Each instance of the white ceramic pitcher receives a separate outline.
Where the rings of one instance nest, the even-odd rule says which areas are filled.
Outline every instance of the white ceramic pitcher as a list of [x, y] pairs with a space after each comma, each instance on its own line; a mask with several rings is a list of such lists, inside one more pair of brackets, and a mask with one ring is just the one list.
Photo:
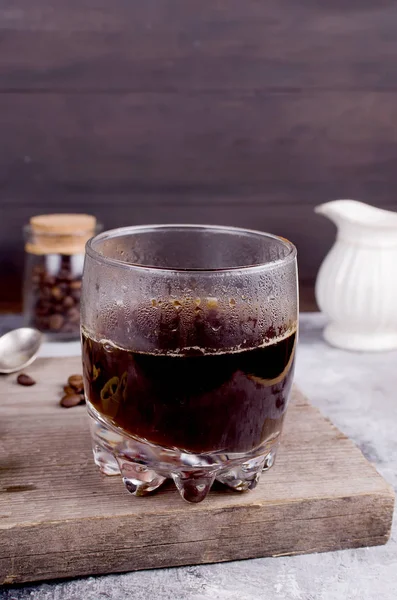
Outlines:
[[397, 349], [397, 213], [380, 209], [354, 200], [337, 200], [317, 206], [315, 211], [330, 218], [337, 227], [336, 242], [321, 265], [316, 282], [316, 297], [319, 307], [330, 319], [324, 333], [325, 338], [331, 345], [350, 350], [375, 351]]

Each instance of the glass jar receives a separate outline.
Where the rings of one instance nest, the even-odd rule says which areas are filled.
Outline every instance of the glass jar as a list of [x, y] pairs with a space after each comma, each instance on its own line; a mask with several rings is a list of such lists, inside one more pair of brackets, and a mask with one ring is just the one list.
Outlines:
[[24, 287], [24, 320], [26, 325], [35, 327], [54, 340], [70, 340], [79, 338], [81, 284], [84, 259], [85, 243], [100, 230], [94, 216], [83, 214], [52, 214], [31, 217], [29, 225], [25, 226], [25, 249], [26, 253]]

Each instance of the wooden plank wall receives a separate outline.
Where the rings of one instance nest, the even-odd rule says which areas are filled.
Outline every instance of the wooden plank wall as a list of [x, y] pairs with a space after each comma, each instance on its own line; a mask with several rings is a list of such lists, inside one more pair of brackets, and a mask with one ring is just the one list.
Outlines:
[[352, 197], [397, 210], [395, 190], [397, 181], [397, 3], [392, 0], [335, 0], [324, 2], [305, 0], [107, 0], [2, 0], [0, 7], [0, 241], [1, 299], [17, 299], [23, 259], [21, 228], [32, 214], [51, 211], [87, 211], [96, 213], [106, 227], [149, 222], [201, 222], [239, 225], [268, 230], [290, 237], [299, 247], [301, 280], [312, 282], [335, 233], [332, 225], [312, 212], [315, 204], [339, 197]]

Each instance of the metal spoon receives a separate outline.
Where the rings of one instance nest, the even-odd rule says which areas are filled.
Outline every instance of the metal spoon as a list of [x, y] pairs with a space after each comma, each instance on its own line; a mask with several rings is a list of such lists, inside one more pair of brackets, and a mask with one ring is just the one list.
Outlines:
[[23, 327], [11, 331], [0, 337], [0, 373], [12, 373], [22, 369], [32, 363], [36, 358], [42, 342], [42, 334], [36, 329], [27, 327]]

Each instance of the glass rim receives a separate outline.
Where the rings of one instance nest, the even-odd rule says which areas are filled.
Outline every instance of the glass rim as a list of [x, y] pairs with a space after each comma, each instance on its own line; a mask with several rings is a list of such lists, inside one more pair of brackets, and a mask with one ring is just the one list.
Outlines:
[[[297, 255], [297, 250], [294, 244], [284, 237], [261, 231], [231, 226], [226, 226], [195, 224], [156, 224], [150, 225], [125, 226], [104, 231], [92, 237], [86, 242], [85, 249], [87, 256], [103, 264], [112, 265], [122, 268], [157, 273], [176, 273], [187, 274], [191, 273], [210, 274], [235, 273], [240, 271], [246, 273], [285, 265], [295, 260]], [[286, 256], [272, 261], [267, 261], [249, 265], [221, 268], [179, 268], [140, 264], [106, 256], [94, 249], [93, 244], [98, 241], [120, 237], [124, 235], [156, 231], [168, 231], [166, 230], [207, 231], [220, 232], [234, 234], [241, 234], [253, 237], [258, 237], [272, 239], [280, 243], [289, 250]]]

